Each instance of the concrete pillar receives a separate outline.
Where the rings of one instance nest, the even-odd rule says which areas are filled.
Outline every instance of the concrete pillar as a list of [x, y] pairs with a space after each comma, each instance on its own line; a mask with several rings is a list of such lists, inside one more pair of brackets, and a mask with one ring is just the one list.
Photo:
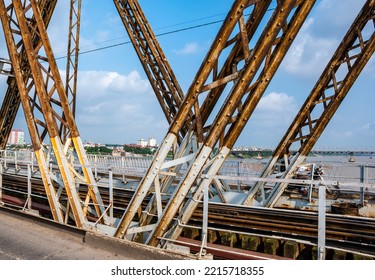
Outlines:
[[335, 250], [334, 251], [333, 256], [333, 260], [345, 260], [346, 258], [346, 252]]
[[317, 246], [313, 246], [312, 249], [312, 260], [317, 260], [318, 258], [318, 248]]
[[353, 254], [353, 260], [372, 260], [375, 259], [367, 256], [366, 256], [355, 254]]
[[208, 230], [207, 242], [210, 243], [214, 243], [216, 242], [218, 238], [215, 230]]
[[271, 255], [276, 255], [277, 249], [278, 249], [280, 244], [279, 241], [279, 240], [268, 238], [264, 240], [264, 253]]
[[230, 246], [230, 247], [234, 247], [234, 246], [237, 241], [237, 235], [234, 233], [222, 232], [218, 233], [220, 234], [221, 245]]
[[258, 248], [261, 242], [261, 241], [260, 237], [254, 236], [240, 235], [241, 241], [241, 248], [245, 250], [256, 251], [257, 251]]
[[293, 241], [286, 241], [284, 244], [283, 256], [287, 258], [296, 259], [298, 256], [300, 252], [299, 249], [299, 245], [297, 242]]

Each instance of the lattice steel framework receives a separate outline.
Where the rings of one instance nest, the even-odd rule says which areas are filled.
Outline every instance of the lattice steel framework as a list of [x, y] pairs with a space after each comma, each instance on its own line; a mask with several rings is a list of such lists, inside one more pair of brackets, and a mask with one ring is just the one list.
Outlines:
[[175, 117], [183, 99], [183, 92], [168, 62], [166, 57], [159, 44], [137, 0], [114, 0], [115, 5], [137, 54], [163, 111], [169, 124], [171, 123]]
[[[68, 41], [67, 56], [66, 73], [65, 90], [73, 116], [75, 117], [76, 107], [77, 84], [78, 74], [79, 47], [80, 36], [81, 8], [82, 4], [82, 0], [71, 0], [70, 3], [69, 24]], [[61, 138], [65, 141], [68, 136], [68, 132], [64, 125], [60, 130]]]
[[[0, 14], [5, 37], [12, 66], [27, 124], [50, 206], [54, 219], [62, 223], [64, 222], [62, 210], [70, 207], [75, 222], [78, 227], [84, 227], [88, 225], [87, 217], [89, 202], [93, 202], [97, 217], [102, 216], [104, 221], [108, 223], [108, 218], [104, 211], [104, 206], [89, 165], [69, 103], [56, 63], [48, 37], [43, 19], [42, 11], [39, 6], [40, 2], [34, 0], [26, 1], [15, 0], [11, 1], [0, 1]], [[53, 176], [50, 172], [48, 159], [42, 143], [48, 134], [54, 157], [58, 164], [62, 183], [67, 194], [69, 204], [62, 206], [59, 195], [53, 183]], [[69, 147], [72, 142], [80, 162], [83, 175], [79, 174], [69, 159], [74, 154], [69, 152]], [[78, 183], [87, 185], [88, 190], [83, 204], [75, 187]], [[63, 142], [60, 136], [59, 127], [65, 127], [69, 137]], [[23, 49], [26, 56], [22, 57]]]
[[[226, 202], [222, 192], [230, 189], [223, 182], [215, 178], [224, 162], [251, 116], [289, 48], [316, 1], [312, 0], [278, 0], [273, 12], [269, 11], [272, 0], [235, 0], [208, 53], [185, 96], [182, 91], [137, 1], [133, 0], [114, 0], [115, 5], [167, 119], [170, 127], [148, 170], [142, 179], [117, 227], [115, 236], [122, 238], [128, 234], [137, 240], [153, 246], [166, 246], [165, 240], [176, 240], [204, 195], [207, 202], [209, 191], [217, 194]], [[112, 226], [88, 162], [74, 117], [77, 85], [81, 0], [71, 0], [70, 14], [67, 74], [65, 87], [58, 70], [46, 30], [57, 1], [17, 0], [0, 0], [0, 17], [12, 67], [8, 83], [8, 88], [0, 113], [0, 145], [5, 146], [20, 104], [23, 109], [53, 217], [57, 221], [64, 224], [70, 213], [78, 227], [89, 227], [88, 213], [93, 211], [97, 220]], [[303, 162], [352, 86], [374, 51], [374, 13], [375, 0], [368, 0], [364, 6], [276, 150], [262, 177], [268, 177], [283, 158], [287, 163], [282, 177], [290, 178], [297, 167]], [[57, 179], [49, 168], [49, 157], [42, 143], [49, 138], [53, 157], [57, 162], [63, 187], [55, 188]], [[276, 184], [269, 195], [261, 202], [263, 206], [272, 207], [285, 189], [286, 184]], [[264, 185], [260, 181], [250, 191], [244, 204], [251, 204]], [[296, 156], [288, 157], [292, 145], [300, 145]], [[78, 155], [80, 174], [73, 164], [74, 154]], [[63, 202], [60, 196], [62, 188], [67, 192], [68, 202]], [[166, 160], [169, 152], [173, 151], [173, 160]], [[77, 190], [77, 185], [86, 185], [85, 190]], [[145, 197], [151, 195], [151, 200], [145, 205]], [[165, 201], [166, 193], [172, 193]]]
[[[8, 87], [0, 110], [0, 148], [5, 149], [13, 124], [17, 115], [21, 100], [20, 99], [19, 93], [15, 77], [10, 72], [11, 76], [7, 80]], [[57, 0], [53, 0], [49, 1], [46, 0], [38, 2], [43, 17], [43, 21], [46, 27], [48, 27], [50, 21], [57, 2]], [[23, 48], [20, 52], [22, 64], [23, 73], [25, 81], [29, 81], [29, 76], [31, 75], [29, 67], [27, 64], [27, 58], [26, 49]], [[32, 34], [32, 40], [34, 45], [38, 45], [40, 38], [33, 33]], [[21, 42], [16, 42], [17, 45], [21, 44]], [[35, 19], [33, 22], [35, 23]], [[29, 90], [32, 88], [31, 86]]]
[[[281, 177], [288, 179], [292, 177], [298, 166], [302, 164], [308, 155], [348, 93], [350, 89], [369, 60], [374, 52], [375, 48], [375, 1], [369, 0], [366, 2], [334, 54], [308, 97], [274, 152], [272, 158], [262, 173], [261, 177], [266, 177], [271, 175], [276, 165], [284, 165], [286, 170]], [[283, 190], [287, 187], [287, 183], [279, 183], [274, 185], [270, 194], [265, 196], [261, 203], [263, 206], [270, 207], [274, 206], [279, 197], [282, 195]], [[258, 191], [262, 190], [265, 182], [258, 182], [251, 190], [244, 203], [246, 206], [252, 204], [257, 195]], [[293, 144], [297, 146], [297, 153], [291, 157], [290, 150]]]
[[[203, 188], [211, 183], [202, 179], [201, 174], [216, 174], [247, 121], [257, 102], [271, 79], [288, 48], [289, 44], [279, 45], [283, 40], [292, 41], [315, 1], [278, 1], [274, 12], [269, 18], [267, 11], [271, 1], [235, 1], [207, 56], [197, 74], [175, 119], [169, 129], [168, 133], [156, 155], [150, 168], [143, 178], [120, 223], [116, 236], [122, 237], [127, 233], [150, 231], [146, 243], [155, 246], [160, 242], [159, 238], [164, 236], [176, 215], [182, 209], [181, 213], [192, 213], [196, 205], [184, 202], [188, 194], [194, 197], [190, 201], [201, 197]], [[187, 171], [180, 177], [174, 177], [177, 181], [177, 188], [163, 210], [160, 201], [157, 207], [157, 223], [151, 224], [150, 219], [141, 218], [140, 228], [130, 226], [143, 200], [150, 190], [155, 191], [157, 197], [163, 182], [158, 179], [166, 174], [171, 175], [167, 167], [187, 163]], [[178, 154], [185, 155], [170, 162], [164, 162], [170, 149], [174, 147], [179, 133], [183, 125], [187, 121], [189, 111], [194, 108], [195, 118], [191, 120], [190, 130], [184, 140], [193, 141], [190, 136], [194, 135], [198, 141], [198, 146], [196, 151], [190, 147], [188, 151], [182, 144]], [[259, 32], [258, 28], [262, 20], [268, 21], [266, 27]], [[220, 98], [224, 92], [227, 95], [220, 108]], [[255, 95], [253, 91], [258, 85], [260, 89]], [[225, 91], [226, 85], [230, 85], [230, 91]], [[261, 32], [260, 38], [255, 38], [257, 33]], [[215, 107], [219, 107], [219, 111], [215, 115]], [[215, 117], [212, 123], [208, 123], [211, 117]], [[182, 206], [192, 207], [189, 211]], [[202, 106], [198, 104], [203, 101]]]

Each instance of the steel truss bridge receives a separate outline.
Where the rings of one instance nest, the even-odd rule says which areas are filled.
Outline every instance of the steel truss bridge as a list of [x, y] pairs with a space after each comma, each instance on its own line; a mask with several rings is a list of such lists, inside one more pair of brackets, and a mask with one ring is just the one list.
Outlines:
[[[196, 250], [203, 256], [217, 240], [212, 237], [212, 230], [229, 233], [233, 231], [242, 236], [266, 237], [271, 228], [261, 221], [277, 224], [285, 217], [278, 239], [316, 246], [318, 258], [324, 259], [330, 247], [374, 257], [375, 220], [367, 217], [347, 218], [326, 214], [326, 206], [331, 206], [333, 200], [342, 199], [344, 205], [372, 211], [373, 185], [363, 173], [357, 183], [350, 182], [349, 187], [359, 187], [338, 193], [343, 182], [323, 180], [315, 165], [309, 165], [310, 175], [298, 179], [297, 173], [374, 52], [374, 16], [375, 0], [366, 1], [314, 86], [266, 165], [261, 168], [256, 176], [226, 175], [221, 173], [225, 168], [230, 152], [251, 116], [302, 26], [315, 4], [316, 0], [235, 0], [188, 90], [183, 92], [137, 0], [113, 0], [115, 6], [170, 126], [157, 152], [140, 174], [131, 166], [121, 173], [114, 172], [114, 165], [103, 170], [86, 154], [75, 119], [81, 11], [81, 0], [71, 0], [66, 72], [66, 81], [62, 80], [48, 35], [48, 27], [58, 0], [0, 0], [0, 17], [9, 57], [0, 60], [10, 68], [1, 71], [7, 75], [7, 88], [0, 112], [0, 148], [5, 149], [18, 109], [22, 107], [32, 143], [33, 153], [26, 157], [12, 155], [10, 162], [5, 150], [1, 158], [1, 199], [6, 206], [23, 204], [22, 209], [33, 210], [33, 203], [38, 206], [38, 215], [43, 213], [60, 224], [70, 224], [85, 230], [92, 230], [120, 239], [124, 238], [162, 249], [173, 248]], [[304, 208], [314, 208], [315, 212], [279, 212], [278, 207], [291, 199]], [[186, 240], [187, 232], [196, 230], [200, 233]], [[241, 199], [231, 200], [234, 189]], [[272, 2], [276, 6], [272, 13], [267, 12]], [[233, 240], [233, 236], [225, 235], [222, 240]], [[252, 216], [255, 222], [245, 224]], [[193, 238], [201, 240], [198, 245], [193, 242]], [[121, 186], [117, 189], [113, 187], [115, 183]], [[126, 182], [130, 188], [122, 188]], [[296, 234], [297, 228], [305, 228]], [[171, 150], [174, 158], [168, 157]]]

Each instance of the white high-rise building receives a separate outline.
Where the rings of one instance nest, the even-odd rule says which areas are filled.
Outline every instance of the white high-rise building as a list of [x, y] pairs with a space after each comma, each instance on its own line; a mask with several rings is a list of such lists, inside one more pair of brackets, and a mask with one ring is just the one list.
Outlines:
[[13, 129], [10, 134], [8, 141], [9, 144], [14, 145], [20, 145], [24, 144], [24, 132], [20, 129]]
[[138, 141], [138, 145], [142, 147], [147, 147], [148, 146], [148, 142], [147, 141], [143, 139], [139, 139]]
[[157, 145], [156, 139], [154, 138], [149, 138], [148, 146], [149, 145], [151, 147], [156, 147]]

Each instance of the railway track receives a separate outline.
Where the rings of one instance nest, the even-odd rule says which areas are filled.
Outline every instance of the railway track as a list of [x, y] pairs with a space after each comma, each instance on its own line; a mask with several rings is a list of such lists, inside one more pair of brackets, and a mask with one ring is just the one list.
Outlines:
[[[294, 240], [306, 244], [316, 244], [318, 233], [318, 216], [316, 212], [299, 211], [284, 209], [276, 209], [249, 207], [216, 203], [209, 203], [208, 214], [208, 228], [218, 232], [228, 232], [236, 234], [245, 234], [250, 236], [273, 237], [282, 240]], [[353, 216], [336, 215], [327, 213], [326, 218], [326, 246], [353, 252], [357, 252], [370, 255], [375, 257], [375, 219]], [[25, 191], [27, 185], [25, 177], [3, 174], [3, 194], [9, 198], [10, 195], [19, 199], [19, 206], [24, 203], [26, 198]], [[114, 212], [115, 216], [120, 217], [133, 195], [133, 191], [119, 188], [114, 188]], [[188, 224], [197, 228], [202, 226], [203, 214], [202, 208], [198, 207]], [[44, 199], [33, 199], [33, 206], [44, 215], [48, 215], [48, 208]], [[32, 179], [33, 193], [37, 197], [45, 196], [42, 182], [36, 179]], [[100, 188], [104, 203], [108, 203], [108, 190], [105, 188]], [[9, 201], [11, 204], [15, 201]], [[8, 191], [11, 189], [15, 192]]]

